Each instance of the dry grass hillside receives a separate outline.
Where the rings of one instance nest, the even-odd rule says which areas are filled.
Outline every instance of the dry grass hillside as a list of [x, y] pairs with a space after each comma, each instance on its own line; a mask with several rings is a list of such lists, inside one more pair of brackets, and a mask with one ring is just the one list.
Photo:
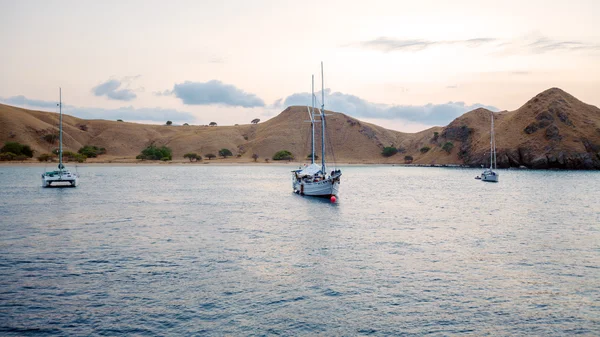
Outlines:
[[[193, 152], [203, 155], [210, 153], [217, 154], [219, 149], [228, 148], [243, 161], [252, 161], [252, 154], [258, 154], [261, 159], [270, 158], [279, 150], [289, 150], [302, 162], [310, 152], [310, 125], [306, 107], [294, 106], [286, 109], [277, 116], [263, 123], [233, 126], [178, 126], [152, 125], [102, 120], [86, 120], [64, 115], [64, 145], [66, 150], [75, 151], [86, 144], [107, 148], [107, 153], [95, 161], [120, 160], [133, 161], [143, 148], [151, 144], [165, 145], [173, 149], [173, 158], [181, 160], [184, 153]], [[495, 119], [499, 167], [567, 168], [600, 169], [600, 109], [582, 102], [560, 89], [553, 88], [539, 94], [517, 110], [494, 113]], [[328, 160], [347, 163], [406, 163], [405, 157], [410, 156], [413, 164], [436, 165], [451, 164], [477, 166], [489, 163], [490, 110], [476, 109], [461, 116], [445, 127], [435, 127], [416, 133], [402, 133], [364, 122], [341, 113], [327, 111], [327, 144]], [[29, 145], [38, 153], [47, 153], [58, 146], [44, 141], [44, 135], [57, 133], [58, 114], [0, 105], [0, 142], [15, 141]], [[383, 146], [394, 146], [402, 151], [388, 159], [381, 155]], [[320, 149], [320, 124], [317, 124], [316, 149]]]

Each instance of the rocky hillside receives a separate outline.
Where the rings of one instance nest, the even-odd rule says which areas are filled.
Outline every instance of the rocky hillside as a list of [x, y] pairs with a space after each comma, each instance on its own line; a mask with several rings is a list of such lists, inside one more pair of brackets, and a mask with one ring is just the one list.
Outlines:
[[[560, 89], [554, 88], [538, 94], [518, 110], [493, 113], [484, 109], [477, 109], [461, 116], [445, 127], [435, 127], [416, 133], [402, 133], [364, 122], [341, 113], [331, 112], [327, 120], [328, 135], [326, 144], [329, 160], [348, 163], [378, 163], [451, 164], [477, 166], [488, 164], [489, 150], [490, 118], [495, 117], [499, 167], [600, 169], [600, 109], [582, 102]], [[107, 148], [107, 154], [98, 160], [132, 160], [149, 144], [166, 145], [173, 149], [173, 158], [182, 160], [183, 153], [194, 152], [199, 154], [216, 153], [222, 148], [228, 148], [242, 160], [252, 161], [252, 154], [258, 154], [260, 158], [269, 158], [279, 150], [290, 150], [298, 160], [304, 160], [310, 151], [310, 127], [306, 107], [294, 106], [286, 109], [277, 116], [263, 123], [234, 126], [161, 126], [102, 120], [86, 120], [64, 115], [64, 147], [72, 152], [87, 144]], [[0, 104], [0, 142], [15, 141], [29, 145], [38, 153], [50, 152], [56, 145], [45, 140], [45, 136], [57, 133], [58, 115], [54, 113], [35, 111]], [[393, 146], [400, 149], [399, 153], [387, 159], [380, 154], [384, 146]], [[317, 150], [321, 147], [317, 131]]]

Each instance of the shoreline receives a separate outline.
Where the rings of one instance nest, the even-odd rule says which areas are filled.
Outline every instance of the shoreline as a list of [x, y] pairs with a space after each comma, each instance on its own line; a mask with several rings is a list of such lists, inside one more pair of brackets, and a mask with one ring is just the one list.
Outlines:
[[[173, 166], [202, 165], [229, 166], [268, 166], [272, 165], [279, 166], [296, 166], [309, 165], [311, 162], [285, 161], [280, 161], [260, 162], [222, 159], [218, 160], [205, 160], [198, 162], [190, 162], [186, 160], [169, 161], [165, 162], [159, 161], [119, 160], [86, 161], [82, 163], [74, 162], [63, 162], [65, 166], [102, 166], [109, 165], [132, 166], [142, 165], [149, 166], [169, 165]], [[359, 162], [341, 161], [343, 162], [328, 163], [328, 166], [337, 166], [341, 165], [348, 166], [395, 166], [418, 167], [444, 167], [467, 168], [470, 166], [454, 164], [415, 164], [393, 163], [363, 162]], [[27, 161], [0, 161], [0, 167], [13, 166], [53, 166], [58, 165], [58, 161], [50, 162], [42, 162], [29, 160]]]
[[[182, 161], [171, 161], [167, 162], [155, 161], [123, 161], [112, 160], [108, 161], [99, 161], [79, 163], [75, 162], [64, 162], [65, 167], [83, 167], [106, 166], [199, 166], [203, 165], [220, 166], [280, 166], [299, 167], [310, 164], [306, 162], [286, 162], [272, 161], [268, 163], [264, 162], [216, 160], [196, 162]], [[336, 162], [335, 165], [331, 164], [327, 166], [390, 166], [413, 167], [427, 167], [450, 168], [478, 168], [464, 165], [452, 164], [407, 164], [399, 163], [349, 162]], [[48, 162], [26, 161], [21, 162], [11, 161], [0, 162], [0, 168], [5, 167], [49, 167], [58, 165], [58, 162]]]

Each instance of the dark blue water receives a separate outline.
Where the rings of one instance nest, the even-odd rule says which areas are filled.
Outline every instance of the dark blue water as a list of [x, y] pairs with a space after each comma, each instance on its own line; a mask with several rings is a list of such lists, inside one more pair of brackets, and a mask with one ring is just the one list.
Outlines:
[[498, 185], [474, 180], [479, 170], [393, 167], [345, 167], [338, 204], [291, 194], [290, 166], [251, 166], [229, 167], [197, 164], [181, 166], [79, 167], [80, 185], [77, 189], [41, 189], [39, 177], [43, 167], [0, 167], [0, 335], [14, 335], [330, 335], [600, 335], [600, 172], [502, 171]]

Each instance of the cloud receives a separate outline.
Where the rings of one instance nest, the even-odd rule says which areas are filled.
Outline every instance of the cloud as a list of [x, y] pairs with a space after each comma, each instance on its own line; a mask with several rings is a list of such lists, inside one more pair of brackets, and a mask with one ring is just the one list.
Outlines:
[[265, 102], [254, 94], [248, 93], [232, 85], [225, 84], [217, 80], [212, 80], [207, 82], [193, 82], [189, 81], [179, 84], [175, 84], [173, 90], [167, 90], [161, 93], [155, 93], [155, 95], [167, 95], [171, 94], [182, 100], [183, 103], [189, 105], [206, 105], [217, 104], [229, 106], [239, 106], [247, 108], [256, 107], [265, 107]]
[[120, 89], [123, 83], [139, 77], [139, 75], [134, 77], [127, 77], [121, 81], [112, 79], [100, 84], [92, 89], [92, 93], [96, 96], [105, 96], [113, 100], [130, 101], [136, 98], [137, 96], [133, 90], [126, 88]]
[[[164, 122], [167, 120], [172, 120], [178, 122], [192, 122], [196, 118], [190, 113], [172, 109], [154, 108], [135, 108], [131, 106], [116, 108], [118, 109], [111, 109], [87, 107], [77, 107], [63, 104], [63, 113], [86, 119], [103, 119], [112, 120], [121, 119], [129, 121], [149, 121]], [[36, 108], [48, 109], [57, 107], [57, 102], [28, 99], [23, 95], [6, 98], [0, 97], [0, 101], [8, 104]]]
[[39, 108], [58, 108], [58, 102], [55, 102], [39, 100], [29, 99], [22, 95], [17, 95], [19, 96], [14, 96], [6, 98], [0, 97], [0, 100], [5, 103], [10, 105], [21, 106], [29, 106]]
[[[336, 92], [332, 92], [328, 89], [325, 90], [326, 109], [345, 113], [355, 117], [395, 120], [402, 120], [417, 123], [421, 123], [429, 125], [445, 125], [466, 112], [482, 107], [494, 111], [500, 111], [496, 107], [484, 105], [478, 103], [469, 105], [464, 102], [448, 102], [443, 104], [409, 105], [393, 105], [374, 103], [363, 99], [357, 96]], [[283, 102], [283, 106], [300, 105], [307, 105], [311, 101], [310, 97], [310, 93], [296, 93], [287, 97]], [[320, 93], [314, 93], [320, 99]]]
[[531, 52], [536, 53], [543, 53], [555, 51], [563, 51], [600, 50], [600, 44], [585, 43], [580, 41], [564, 40], [562, 41], [558, 40], [554, 40], [544, 37], [539, 37], [531, 42], [527, 44]]
[[394, 52], [419, 52], [432, 47], [439, 46], [448, 46], [452, 45], [473, 48], [488, 46], [497, 49], [498, 52], [510, 54], [526, 53], [537, 54], [559, 51], [567, 51], [571, 52], [580, 51], [600, 51], [600, 44], [573, 40], [556, 40], [535, 34], [535, 36], [530, 36], [512, 39], [502, 39], [485, 37], [460, 40], [436, 40], [414, 39], [399, 39], [387, 37], [381, 37], [374, 39], [345, 45], [345, 47], [358, 47], [364, 49], [381, 51], [385, 53]]
[[420, 39], [398, 39], [386, 37], [380, 37], [375, 39], [348, 45], [346, 46], [357, 46], [361, 48], [368, 49], [377, 50], [385, 52], [403, 51], [416, 52], [438, 45], [461, 45], [472, 48], [499, 41], [494, 38], [476, 38], [464, 40], [456, 40], [436, 41]]
[[161, 91], [157, 91], [153, 92], [153, 95], [158, 96], [169, 96], [173, 94], [173, 92], [174, 91], [166, 89], [168, 90]]

